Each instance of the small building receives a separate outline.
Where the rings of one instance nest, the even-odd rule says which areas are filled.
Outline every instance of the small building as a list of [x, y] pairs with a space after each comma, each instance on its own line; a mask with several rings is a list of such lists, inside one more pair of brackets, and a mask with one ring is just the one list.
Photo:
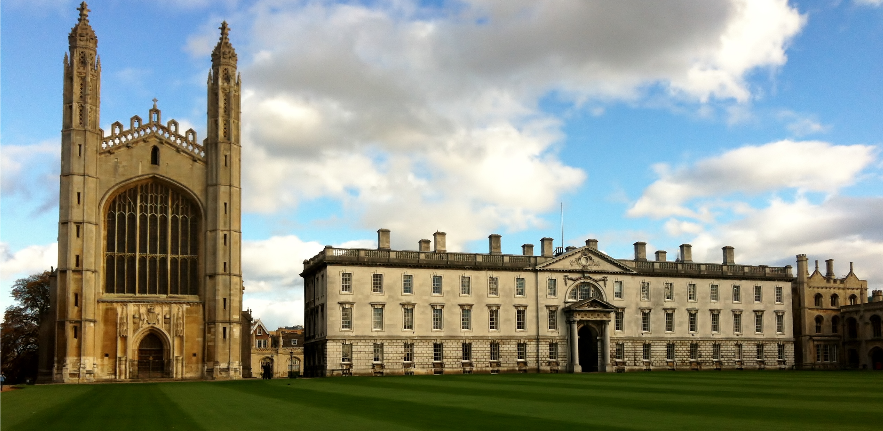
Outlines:
[[252, 369], [252, 377], [261, 377], [264, 366], [269, 366], [272, 371], [272, 376], [277, 378], [288, 377], [290, 371], [300, 375], [303, 356], [304, 331], [302, 326], [279, 328], [274, 331], [269, 331], [260, 319], [257, 319], [252, 327], [252, 335], [254, 342], [251, 352], [251, 360], [254, 365]]

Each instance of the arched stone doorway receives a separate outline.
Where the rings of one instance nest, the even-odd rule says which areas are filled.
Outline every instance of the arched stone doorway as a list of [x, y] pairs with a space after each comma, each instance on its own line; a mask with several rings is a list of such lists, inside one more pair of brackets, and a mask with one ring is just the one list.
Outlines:
[[883, 370], [883, 350], [879, 347], [874, 347], [869, 353], [870, 360], [871, 364], [871, 368], [874, 370]]
[[274, 374], [274, 362], [272, 357], [267, 356], [261, 359], [261, 375], [263, 379], [271, 379]]
[[598, 366], [599, 362], [598, 347], [598, 331], [589, 324], [585, 324], [578, 330], [579, 342], [579, 363], [582, 368], [582, 372], [596, 372], [599, 370]]
[[165, 345], [157, 334], [150, 332], [141, 339], [138, 349], [138, 379], [147, 379], [167, 377], [166, 368], [166, 359]]

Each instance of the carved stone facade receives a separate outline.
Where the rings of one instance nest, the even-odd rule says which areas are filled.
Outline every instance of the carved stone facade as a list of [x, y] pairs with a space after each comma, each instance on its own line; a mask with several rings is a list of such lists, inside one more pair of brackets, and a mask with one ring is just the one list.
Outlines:
[[647, 261], [644, 243], [635, 243], [635, 259], [615, 259], [599, 251], [595, 240], [588, 240], [585, 247], [553, 250], [552, 238], [542, 238], [541, 255], [533, 256], [533, 245], [523, 245], [523, 255], [501, 255], [499, 234], [489, 236], [489, 254], [446, 252], [444, 232], [434, 234], [435, 250], [430, 251], [430, 240], [420, 240], [418, 251], [390, 250], [389, 230], [378, 230], [378, 250], [327, 248], [304, 264], [306, 349], [304, 370], [307, 376], [403, 374], [620, 371], [654, 369], [682, 369], [791, 368], [794, 364], [791, 294], [791, 267], [736, 265], [732, 247], [723, 247], [723, 263], [692, 263], [689, 244], [682, 245], [682, 258], [675, 262], [666, 261], [664, 252], [657, 252], [657, 261]]
[[79, 19], [69, 35], [69, 51], [64, 60], [63, 119], [62, 123], [58, 268], [54, 274], [49, 315], [42, 330], [40, 380], [58, 382], [82, 382], [163, 378], [186, 379], [238, 379], [249, 361], [242, 358], [242, 286], [241, 269], [239, 104], [241, 83], [236, 72], [236, 56], [224, 22], [209, 72], [207, 138], [200, 143], [192, 129], [182, 132], [174, 119], [164, 123], [155, 98], [146, 120], [134, 115], [127, 130], [120, 121], [113, 123], [109, 135], [99, 128], [101, 67], [97, 49], [97, 38], [90, 24], [86, 3], [81, 3]]
[[[874, 368], [873, 354], [868, 352], [873, 345], [865, 343], [874, 341], [873, 331], [867, 330], [875, 314], [878, 320], [883, 313], [871, 311], [880, 306], [868, 303], [868, 288], [866, 280], [860, 280], [853, 271], [851, 262], [848, 274], [842, 277], [835, 276], [833, 259], [826, 260], [826, 271], [823, 275], [816, 260], [814, 272], [809, 273], [807, 255], [797, 255], [797, 277], [794, 283], [794, 294], [795, 336], [797, 343], [796, 359], [798, 368], [811, 369]], [[878, 331], [877, 339], [883, 343]]]

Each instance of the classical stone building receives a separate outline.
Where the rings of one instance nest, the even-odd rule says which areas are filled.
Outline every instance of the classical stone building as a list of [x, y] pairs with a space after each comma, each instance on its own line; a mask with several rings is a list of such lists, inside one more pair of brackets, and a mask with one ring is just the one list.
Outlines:
[[[855, 344], [859, 338], [857, 321], [869, 323], [868, 318], [873, 318], [873, 312], [862, 318], [864, 307], [862, 305], [867, 303], [868, 290], [867, 281], [859, 279], [853, 271], [852, 262], [848, 274], [841, 278], [835, 276], [833, 259], [826, 260], [826, 271], [824, 275], [819, 271], [819, 262], [815, 261], [815, 270], [810, 274], [808, 270], [808, 260], [806, 255], [797, 255], [797, 276], [794, 282], [794, 294], [795, 337], [797, 344], [795, 358], [797, 367], [804, 369], [838, 369], [847, 367], [858, 368], [863, 364], [866, 368], [870, 361], [867, 355], [859, 355], [860, 346]], [[845, 310], [849, 310], [859, 315], [847, 317]], [[844, 342], [848, 339], [850, 344], [844, 351]]]
[[421, 240], [417, 251], [390, 250], [390, 231], [380, 229], [377, 250], [327, 248], [304, 263], [306, 339], [305, 372], [308, 376], [350, 375], [530, 372], [565, 372], [685, 369], [790, 368], [794, 363], [791, 293], [792, 268], [735, 264], [733, 247], [724, 247], [722, 263], [693, 263], [690, 244], [681, 245], [678, 261], [667, 261], [665, 251], [657, 251], [655, 260], [647, 260], [645, 243], [636, 242], [634, 259], [615, 259], [599, 251], [596, 240], [587, 240], [585, 247], [553, 250], [552, 238], [542, 238], [540, 255], [534, 256], [533, 245], [523, 245], [521, 255], [502, 255], [500, 235], [489, 236], [489, 253], [451, 253], [446, 250], [446, 233], [435, 232], [433, 250], [430, 240]]
[[237, 73], [237, 57], [228, 37], [228, 25], [223, 22], [208, 76], [207, 137], [200, 142], [193, 129], [182, 131], [175, 120], [164, 121], [155, 100], [145, 119], [134, 115], [127, 124], [113, 123], [109, 134], [100, 128], [101, 65], [97, 48], [98, 39], [90, 24], [86, 4], [82, 2], [78, 21], [69, 34], [69, 52], [64, 56], [58, 262], [44, 337], [40, 368], [42, 381], [82, 382], [156, 378], [195, 379], [236, 379], [242, 377], [242, 281], [240, 265], [240, 79]]

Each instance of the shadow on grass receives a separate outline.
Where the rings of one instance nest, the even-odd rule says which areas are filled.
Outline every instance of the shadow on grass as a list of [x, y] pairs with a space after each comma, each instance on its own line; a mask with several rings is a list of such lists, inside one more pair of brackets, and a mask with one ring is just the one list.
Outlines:
[[[277, 384], [251, 385], [231, 384], [226, 388], [256, 396], [274, 398], [294, 404], [306, 405], [330, 410], [346, 415], [351, 415], [373, 420], [387, 422], [417, 429], [458, 429], [506, 430], [519, 429], [570, 429], [592, 425], [591, 421], [582, 420], [577, 422], [533, 417], [514, 412], [510, 414], [491, 412], [485, 410], [429, 404], [417, 400], [411, 401], [396, 400], [385, 398], [334, 393], [308, 388], [304, 385], [288, 386], [281, 386]], [[608, 430], [630, 430], [637, 429], [621, 426], [612, 426], [608, 423], [596, 423]]]
[[187, 412], [183, 411], [162, 392], [159, 387], [160, 383], [149, 383], [145, 384], [116, 384], [90, 385], [89, 390], [62, 403], [36, 411], [35, 415], [7, 429], [14, 430], [125, 430], [130, 431], [143, 430], [147, 431], [166, 430], [203, 430]]

